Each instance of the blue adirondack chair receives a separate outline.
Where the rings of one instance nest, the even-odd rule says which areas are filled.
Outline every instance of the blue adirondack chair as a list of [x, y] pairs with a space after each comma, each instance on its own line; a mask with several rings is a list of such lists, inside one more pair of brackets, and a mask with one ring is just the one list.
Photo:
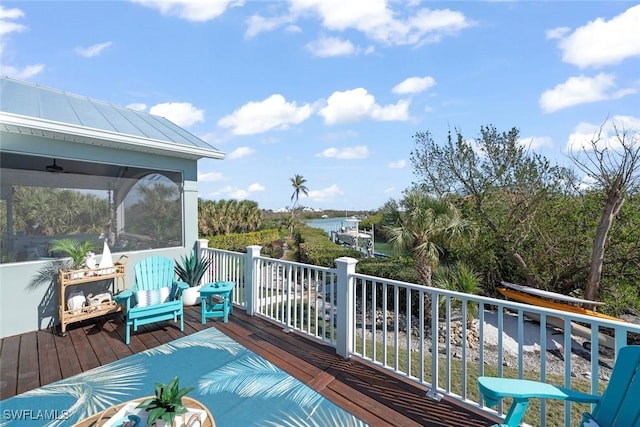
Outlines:
[[593, 411], [583, 417], [581, 426], [620, 427], [640, 427], [640, 404], [638, 400], [640, 396], [640, 345], [622, 347], [618, 354], [608, 385], [602, 395], [592, 395], [544, 383], [526, 380], [489, 377], [479, 377], [478, 382], [480, 390], [484, 397], [487, 406], [496, 406], [501, 398], [513, 398], [513, 402], [505, 418], [504, 423], [498, 426], [518, 427], [521, 422], [531, 398], [541, 398], [565, 400], [595, 404]]
[[135, 286], [113, 297], [117, 302], [123, 305], [125, 318], [125, 343], [130, 344], [130, 328], [137, 332], [138, 326], [166, 320], [180, 321], [180, 331], [184, 330], [182, 291], [189, 287], [187, 283], [175, 280], [174, 265], [174, 260], [166, 257], [158, 256], [152, 256], [144, 259], [135, 265]]

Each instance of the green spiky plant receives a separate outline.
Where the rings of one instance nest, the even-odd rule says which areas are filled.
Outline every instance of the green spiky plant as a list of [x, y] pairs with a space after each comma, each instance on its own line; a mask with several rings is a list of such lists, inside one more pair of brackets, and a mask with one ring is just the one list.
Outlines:
[[80, 241], [75, 239], [65, 238], [63, 239], [55, 240], [51, 241], [50, 252], [61, 252], [71, 257], [73, 265], [69, 266], [73, 269], [80, 269], [88, 252], [96, 251], [96, 247], [93, 242], [87, 241]]
[[211, 260], [207, 258], [203, 258], [199, 257], [195, 249], [190, 255], [182, 256], [180, 262], [176, 263], [174, 270], [180, 280], [186, 282], [191, 287], [198, 286], [202, 277], [211, 264]]
[[137, 407], [143, 409], [148, 412], [148, 417], [147, 424], [151, 425], [159, 419], [164, 421], [167, 425], [172, 426], [176, 416], [186, 413], [188, 411], [182, 402], [182, 398], [188, 393], [195, 389], [192, 387], [179, 388], [179, 378], [176, 376], [169, 384], [155, 383], [155, 396], [142, 401]]

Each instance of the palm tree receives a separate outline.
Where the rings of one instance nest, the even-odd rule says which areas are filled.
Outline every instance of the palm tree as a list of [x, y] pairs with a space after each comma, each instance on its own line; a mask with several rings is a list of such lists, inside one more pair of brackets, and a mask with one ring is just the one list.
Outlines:
[[389, 224], [384, 229], [393, 248], [412, 251], [415, 260], [417, 272], [422, 283], [427, 286], [431, 286], [431, 273], [438, 264], [441, 254], [447, 246], [457, 243], [461, 243], [475, 235], [476, 230], [473, 224], [461, 217], [460, 213], [454, 206], [432, 198], [417, 190], [410, 190], [400, 202], [402, 209], [395, 203], [387, 203], [383, 209], [385, 209], [384, 215]]
[[[433, 272], [433, 283], [436, 287], [449, 290], [470, 294], [478, 294], [480, 290], [480, 286], [481, 277], [472, 267], [463, 262], [458, 261], [454, 264], [440, 267]], [[468, 300], [467, 307], [468, 318], [467, 322], [469, 326], [476, 315], [478, 311], [478, 306], [474, 301]], [[461, 301], [456, 299], [452, 302], [454, 307], [461, 308]], [[446, 301], [442, 299], [442, 304]]]
[[292, 216], [294, 216], [295, 211], [298, 204], [299, 197], [301, 193], [308, 196], [308, 192], [309, 192], [308, 188], [305, 184], [306, 180], [303, 176], [296, 174], [293, 178], [289, 178], [294, 189], [293, 193], [291, 197], [291, 201], [293, 202], [292, 212]]

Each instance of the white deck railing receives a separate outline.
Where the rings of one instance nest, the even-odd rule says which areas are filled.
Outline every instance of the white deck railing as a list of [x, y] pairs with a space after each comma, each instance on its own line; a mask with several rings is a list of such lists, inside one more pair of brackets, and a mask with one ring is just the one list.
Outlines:
[[[627, 345], [629, 334], [640, 334], [640, 326], [501, 300], [439, 289], [355, 273], [356, 260], [349, 258], [336, 259], [337, 268], [328, 268], [268, 258], [260, 256], [260, 247], [250, 246], [246, 254], [203, 248], [204, 255], [214, 260], [208, 281], [227, 280], [235, 282], [234, 302], [246, 309], [249, 314], [262, 316], [280, 324], [287, 330], [294, 330], [334, 346], [340, 356], [362, 358], [426, 386], [428, 397], [438, 399], [445, 394], [467, 404], [495, 413], [482, 405], [476, 380], [479, 375], [535, 379], [571, 388], [582, 382], [587, 392], [600, 393], [611, 367], [600, 367], [607, 355], [613, 359], [622, 346]], [[567, 402], [564, 406], [564, 425], [571, 426], [572, 406], [575, 412], [590, 409]], [[547, 413], [555, 403], [541, 401], [539, 425], [545, 426]], [[579, 359], [587, 357], [589, 372], [575, 372]], [[551, 359], [562, 360], [559, 376], [551, 371]], [[582, 337], [561, 332], [578, 329]], [[508, 408], [497, 407], [497, 414], [502, 415]]]

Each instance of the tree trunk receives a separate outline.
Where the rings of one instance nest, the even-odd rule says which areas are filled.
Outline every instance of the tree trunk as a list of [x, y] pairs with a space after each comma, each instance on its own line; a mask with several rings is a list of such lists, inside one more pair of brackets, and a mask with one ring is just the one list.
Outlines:
[[605, 246], [608, 233], [615, 217], [618, 213], [624, 201], [620, 186], [621, 180], [621, 176], [619, 175], [608, 192], [606, 203], [604, 207], [597, 227], [592, 250], [589, 275], [584, 294], [585, 299], [596, 300], [598, 296], [603, 264]]
[[525, 261], [519, 253], [513, 249], [507, 250], [509, 255], [515, 262], [525, 274], [526, 280], [526, 286], [538, 288], [538, 282], [535, 276]]
[[432, 272], [431, 265], [427, 257], [416, 256], [416, 268], [419, 278], [423, 285], [428, 286], [432, 286], [431, 278]]

